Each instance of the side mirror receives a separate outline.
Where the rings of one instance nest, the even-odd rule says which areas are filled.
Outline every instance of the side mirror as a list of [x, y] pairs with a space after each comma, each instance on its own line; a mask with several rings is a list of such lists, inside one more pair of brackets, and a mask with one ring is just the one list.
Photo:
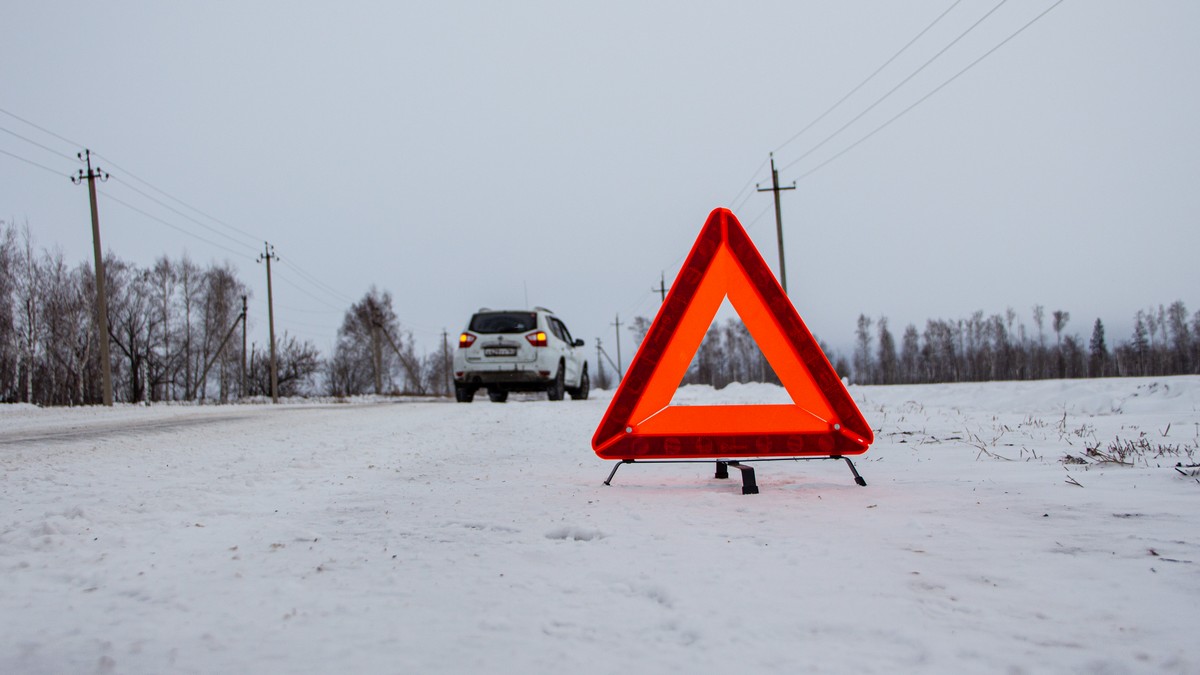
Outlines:
[[576, 339], [573, 344], [574, 347], [580, 347], [584, 346], [584, 340], [582, 339]]

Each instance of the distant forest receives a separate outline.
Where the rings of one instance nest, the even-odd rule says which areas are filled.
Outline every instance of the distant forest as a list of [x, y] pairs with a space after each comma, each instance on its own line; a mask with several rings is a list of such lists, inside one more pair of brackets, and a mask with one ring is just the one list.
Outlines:
[[[856, 324], [854, 353], [848, 358], [820, 344], [839, 375], [857, 384], [901, 384], [1189, 374], [1200, 373], [1200, 310], [1190, 317], [1182, 300], [1136, 312], [1132, 336], [1110, 347], [1102, 320], [1095, 319], [1087, 341], [1068, 329], [1072, 315], [1063, 309], [1047, 313], [1041, 304], [1031, 308], [1032, 327], [1025, 324], [1013, 309], [986, 317], [981, 310], [964, 319], [930, 319], [922, 330], [911, 324], [904, 328], [898, 343], [885, 316], [874, 320], [861, 314]], [[733, 382], [779, 382], [740, 319], [732, 318], [711, 326], [684, 379], [684, 384], [709, 384], [719, 389]], [[636, 317], [629, 328], [639, 344], [651, 323], [643, 317]]]

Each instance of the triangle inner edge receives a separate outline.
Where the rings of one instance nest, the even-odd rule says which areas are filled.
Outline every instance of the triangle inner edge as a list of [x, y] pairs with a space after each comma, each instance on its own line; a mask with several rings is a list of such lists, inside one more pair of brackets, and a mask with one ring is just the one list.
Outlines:
[[[828, 401], [759, 296], [726, 244], [722, 243], [716, 251], [705, 276], [692, 298], [661, 360], [650, 376], [650, 382], [630, 416], [629, 425], [644, 433], [671, 433], [666, 429], [684, 427], [691, 433], [772, 432], [808, 432], [829, 430], [834, 414]], [[793, 405], [751, 405], [671, 406], [670, 402], [722, 303], [727, 297], [793, 400]]]

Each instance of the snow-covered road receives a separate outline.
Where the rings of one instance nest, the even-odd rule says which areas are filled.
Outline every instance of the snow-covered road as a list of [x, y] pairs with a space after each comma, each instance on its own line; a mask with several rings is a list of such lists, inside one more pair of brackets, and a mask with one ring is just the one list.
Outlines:
[[[877, 433], [876, 445], [856, 462], [870, 485], [858, 488], [843, 463], [819, 462], [758, 464], [759, 495], [741, 496], [738, 479], [715, 480], [710, 465], [627, 466], [605, 487], [611, 464], [597, 460], [588, 443], [608, 401], [449, 404], [440, 402], [42, 410], [19, 405], [0, 409], [0, 673], [421, 672], [1105, 672], [1200, 672], [1193, 648], [1200, 593], [1200, 483], [1169, 468], [1187, 456], [1134, 456], [1135, 466], [1059, 462], [1124, 438], [1194, 453], [1200, 431], [1200, 377], [858, 388], [852, 391]], [[676, 398], [682, 403], [775, 401], [781, 389], [736, 385], [722, 392], [686, 387]]]

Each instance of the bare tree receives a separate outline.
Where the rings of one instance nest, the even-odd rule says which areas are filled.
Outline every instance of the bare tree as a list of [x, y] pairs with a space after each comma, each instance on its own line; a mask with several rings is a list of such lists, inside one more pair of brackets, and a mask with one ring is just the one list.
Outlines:
[[1109, 356], [1105, 338], [1105, 330], [1102, 322], [1098, 317], [1094, 324], [1092, 335], [1089, 345], [1090, 356], [1088, 374], [1092, 377], [1104, 377], [1107, 373]]
[[[240, 350], [235, 349], [232, 343], [222, 343], [241, 314], [241, 297], [246, 294], [246, 288], [237, 278], [235, 270], [227, 263], [222, 266], [213, 265], [204, 273], [203, 297], [203, 347], [204, 363], [214, 362], [210, 375], [215, 369], [219, 400], [223, 402], [228, 400], [234, 388], [235, 376], [240, 368]], [[198, 390], [203, 398], [208, 382], [199, 382]]]
[[1057, 365], [1057, 377], [1068, 377], [1067, 372], [1068, 366], [1066, 358], [1063, 352], [1063, 344], [1062, 333], [1070, 319], [1070, 313], [1062, 310], [1055, 310], [1053, 313], [1053, 320], [1052, 327], [1056, 334], [1056, 345], [1055, 354]]
[[[278, 341], [276, 353], [278, 370], [277, 378], [278, 394], [283, 397], [305, 396], [314, 392], [314, 380], [317, 374], [329, 366], [320, 357], [319, 351], [311, 341], [300, 341], [285, 332]], [[247, 377], [250, 395], [259, 396], [269, 396], [271, 390], [269, 349], [252, 344], [248, 356], [248, 366]]]
[[93, 304], [91, 297], [85, 290], [84, 279], [86, 268], [69, 269], [60, 250], [53, 253], [45, 253], [40, 268], [42, 292], [40, 302], [44, 328], [42, 353], [45, 359], [40, 371], [44, 374], [42, 385], [44, 389], [39, 402], [55, 405], [78, 405], [87, 402], [88, 365], [95, 340], [92, 316]]
[[191, 261], [186, 253], [176, 266], [176, 278], [179, 285], [180, 301], [183, 314], [183, 324], [178, 328], [179, 340], [182, 344], [182, 387], [186, 397], [190, 395], [203, 364], [200, 360], [202, 354], [195, 350], [197, 332], [194, 325], [194, 316], [202, 305], [202, 299], [204, 282], [203, 270]]
[[1173, 373], [1184, 373], [1191, 372], [1192, 335], [1188, 325], [1188, 316], [1186, 308], [1182, 300], [1177, 300], [1167, 308], [1167, 333], [1169, 337], [1169, 370]]
[[899, 372], [899, 364], [894, 339], [888, 327], [888, 321], [886, 317], [880, 317], [878, 321], [878, 376], [875, 380], [881, 384], [894, 384], [900, 381]]
[[872, 335], [870, 331], [873, 321], [861, 313], [857, 320], [856, 339], [856, 346], [854, 354], [853, 369], [855, 382], [862, 384], [875, 382], [871, 350]]
[[159, 313], [159, 323], [162, 333], [152, 360], [154, 366], [150, 379], [150, 400], [174, 400], [174, 385], [183, 359], [172, 348], [178, 349], [179, 342], [175, 339], [178, 329], [175, 318], [175, 305], [178, 286], [178, 277], [175, 266], [168, 257], [164, 255], [157, 259], [150, 273], [152, 299], [155, 311]]
[[899, 364], [900, 376], [900, 383], [910, 383], [924, 381], [920, 366], [920, 337], [915, 325], [909, 324], [905, 329], [902, 340]]
[[425, 393], [429, 383], [423, 373], [422, 360], [415, 355], [411, 333], [402, 330], [392, 305], [392, 294], [372, 286], [362, 299], [348, 308], [338, 332], [338, 339], [334, 355], [331, 359], [327, 383], [335, 395], [349, 395], [365, 393], [368, 387], [362, 380], [363, 373], [369, 373], [376, 385], [376, 394], [396, 390], [394, 379], [397, 373], [402, 373], [407, 383], [406, 390], [415, 393]]
[[17, 249], [16, 230], [0, 219], [0, 401], [11, 402], [18, 400], [19, 382], [19, 346], [14, 299], [16, 295], [18, 253]]
[[109, 327], [110, 339], [124, 357], [124, 362], [116, 361], [113, 368], [114, 395], [122, 394], [125, 401], [140, 402], [146, 399], [148, 361], [150, 357], [153, 337], [158, 324], [158, 318], [153, 309], [150, 277], [148, 273], [109, 254], [104, 260], [110, 322]]
[[18, 250], [16, 282], [15, 286], [18, 309], [16, 322], [22, 359], [24, 387], [24, 401], [34, 403], [34, 385], [40, 336], [41, 324], [39, 310], [40, 297], [38, 261], [34, 253], [33, 240], [27, 221], [21, 229], [22, 244]]
[[648, 331], [651, 325], [651, 321], [643, 316], [635, 316], [630, 321], [627, 327], [633, 337], [635, 345], [640, 345]]

